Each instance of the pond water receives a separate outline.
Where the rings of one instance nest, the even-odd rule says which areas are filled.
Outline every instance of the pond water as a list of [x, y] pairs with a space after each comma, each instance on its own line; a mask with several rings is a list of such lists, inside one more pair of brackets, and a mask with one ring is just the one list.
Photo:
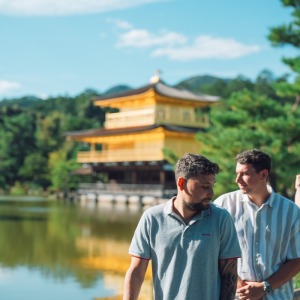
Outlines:
[[[122, 205], [82, 203], [62, 202], [35, 197], [6, 197], [0, 196], [0, 283], [1, 299], [8, 300], [30, 300], [34, 299], [53, 300], [88, 300], [121, 299], [124, 276], [130, 262], [128, 251], [129, 244], [138, 221], [143, 211], [141, 208]], [[143, 285], [139, 300], [152, 300], [151, 275], [149, 271]], [[299, 274], [295, 283], [296, 288], [300, 287]]]
[[[130, 262], [130, 257], [127, 253], [132, 235], [143, 210], [136, 207], [105, 205], [96, 205], [54, 201], [42, 198], [24, 197], [20, 198], [0, 196], [0, 281], [1, 299], [10, 300], [28, 299], [59, 300], [68, 299], [77, 300], [120, 299], [124, 276]], [[143, 293], [144, 295], [151, 294], [151, 282], [147, 280]]]

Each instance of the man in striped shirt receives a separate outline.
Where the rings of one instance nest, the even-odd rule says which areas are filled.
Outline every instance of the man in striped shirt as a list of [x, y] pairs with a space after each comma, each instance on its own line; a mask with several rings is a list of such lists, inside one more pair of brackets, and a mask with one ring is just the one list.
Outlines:
[[242, 253], [242, 258], [238, 259], [238, 276], [237, 299], [245, 299], [254, 300], [258, 299], [279, 300], [293, 300], [293, 286], [292, 279], [300, 270], [300, 209], [291, 201], [274, 192], [268, 187], [267, 183], [271, 168], [271, 159], [269, 155], [258, 150], [254, 149], [239, 153], [236, 158], [236, 181], [240, 190], [221, 195], [214, 203], [227, 209], [234, 220]]

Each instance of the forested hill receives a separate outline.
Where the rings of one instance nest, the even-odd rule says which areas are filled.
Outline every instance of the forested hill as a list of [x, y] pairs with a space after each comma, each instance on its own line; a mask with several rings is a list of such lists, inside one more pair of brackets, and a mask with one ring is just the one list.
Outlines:
[[[197, 93], [203, 93], [207, 91], [214, 91], [216, 86], [217, 88], [214, 92], [219, 92], [218, 85], [227, 86], [233, 79], [225, 79], [212, 76], [208, 75], [200, 75], [185, 79], [174, 85], [176, 87], [182, 89], [186, 89]], [[46, 102], [43, 99], [33, 96], [28, 95], [23, 97], [15, 99], [5, 99], [0, 102], [0, 107], [9, 106], [17, 106], [25, 108], [32, 107], [40, 107], [40, 103], [37, 103], [41, 101]], [[124, 92], [132, 89], [134, 88], [127, 85], [123, 84], [119, 84], [111, 87], [102, 93], [99, 92], [94, 89], [88, 89], [82, 92], [83, 95], [104, 96], [108, 96]], [[71, 99], [71, 97], [65, 96], [60, 96], [58, 97], [50, 97], [48, 100], [51, 102], [55, 101], [55, 99]], [[240, 78], [237, 80], [242, 80], [243, 84], [247, 81], [251, 82], [245, 78]], [[44, 105], [49, 107], [49, 103]], [[138, 89], [140, 87], [133, 87]], [[76, 97], [72, 97], [75, 99]]]
[[25, 96], [20, 98], [14, 99], [5, 99], [1, 101], [0, 102], [0, 107], [11, 106], [18, 106], [26, 108], [24, 107], [29, 107], [42, 100], [40, 98], [33, 96]]
[[[259, 89], [262, 84], [264, 89], [269, 89], [269, 85], [271, 82], [276, 80], [271, 72], [266, 70], [261, 72], [255, 81], [253, 81], [243, 76], [239, 76], [235, 78], [223, 78], [207, 75], [194, 76], [183, 80], [173, 86], [182, 89], [186, 89], [196, 93], [203, 93], [220, 96], [221, 97], [228, 97], [232, 92], [239, 91], [245, 88], [253, 91]], [[66, 96], [49, 97], [49, 98], [45, 100], [37, 97], [28, 95], [20, 98], [12, 99], [5, 99], [0, 102], [0, 107], [11, 107], [30, 108], [34, 110], [44, 111], [45, 112], [54, 110], [61, 111], [70, 112], [69, 107], [71, 105], [82, 105], [82, 99], [84, 98], [88, 99], [99, 96], [108, 96], [127, 91], [134, 88], [124, 84], [120, 84], [112, 87], [102, 93], [94, 89], [87, 89], [80, 94], [74, 97]], [[74, 112], [74, 108], [70, 110]]]
[[[226, 79], [213, 76], [209, 75], [198, 75], [200, 76], [195, 76], [182, 80], [173, 86], [180, 89], [186, 89], [197, 93], [202, 93], [207, 90], [209, 89], [213, 90], [217, 83], [225, 86], [229, 84], [233, 79]], [[120, 93], [132, 89], [132, 88], [127, 85], [117, 85], [107, 90], [103, 95], [108, 96], [114, 94]], [[247, 81], [247, 79], [239, 75], [238, 79], [243, 81]]]
[[[35, 189], [60, 190], [66, 188], [75, 188], [78, 181], [83, 179], [69, 175], [72, 171], [80, 167], [76, 162], [76, 155], [78, 151], [87, 150], [89, 145], [67, 142], [65, 133], [69, 131], [76, 131], [102, 127], [106, 111], [115, 111], [110, 108], [102, 108], [94, 106], [94, 99], [99, 96], [115, 94], [132, 88], [126, 85], [117, 85], [102, 93], [89, 88], [75, 97], [65, 96], [51, 97], [45, 100], [32, 96], [26, 96], [16, 99], [7, 99], [0, 102], [0, 191], [20, 192]], [[216, 138], [216, 143], [226, 135], [226, 127], [239, 130], [239, 122], [245, 121], [249, 122], [249, 130], [254, 132], [253, 140], [257, 143], [265, 143], [263, 138], [256, 139], [256, 122], [261, 129], [264, 121], [269, 119], [265, 116], [274, 114], [274, 124], [279, 121], [280, 128], [284, 128], [280, 121], [281, 114], [289, 110], [287, 105], [293, 104], [293, 97], [280, 98], [275, 92], [274, 85], [285, 80], [282, 78], [276, 78], [270, 71], [262, 71], [254, 81], [242, 76], [231, 79], [224, 79], [211, 76], [198, 76], [185, 79], [174, 86], [190, 90], [197, 93], [203, 93], [220, 96], [222, 99], [220, 107], [212, 108], [210, 113], [211, 129], [215, 131], [201, 143], [207, 147]], [[291, 136], [298, 141], [297, 131], [293, 128], [293, 132], [288, 134], [284, 133], [282, 139]], [[269, 125], [266, 125], [268, 144], [272, 144]], [[241, 128], [242, 137], [237, 138], [236, 143], [244, 140], [245, 129]], [[288, 124], [295, 124], [299, 118], [293, 117]], [[220, 148], [215, 144], [209, 151]], [[253, 110], [253, 119], [247, 115]], [[235, 146], [235, 141], [231, 141], [229, 147]], [[83, 180], [98, 180], [90, 177]], [[288, 148], [286, 143], [281, 143], [284, 147]], [[225, 145], [227, 139], [220, 144]], [[230, 132], [229, 137], [235, 137]], [[279, 134], [277, 128], [275, 134]], [[278, 107], [279, 103], [283, 107]], [[223, 134], [219, 138], [218, 134]]]
[[206, 88], [210, 86], [214, 86], [217, 82], [223, 82], [225, 85], [229, 83], [233, 79], [226, 79], [213, 76], [209, 75], [202, 75], [200, 76], [193, 76], [181, 81], [175, 85], [176, 87], [189, 90], [196, 92], [201, 92]]

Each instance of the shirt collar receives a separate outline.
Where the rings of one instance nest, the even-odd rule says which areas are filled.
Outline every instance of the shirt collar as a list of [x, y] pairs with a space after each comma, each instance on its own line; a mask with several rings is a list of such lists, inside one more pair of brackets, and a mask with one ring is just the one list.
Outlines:
[[[166, 214], [170, 215], [174, 212], [173, 209], [173, 203], [176, 197], [174, 197], [167, 201], [167, 202], [164, 206], [163, 210]], [[210, 215], [212, 212], [212, 205], [214, 204], [211, 204], [209, 208], [200, 212], [201, 213], [196, 214], [193, 219], [195, 220], [199, 220], [206, 216]]]
[[[270, 193], [270, 195], [268, 199], [263, 205], [267, 205], [271, 207], [275, 206], [274, 205], [275, 197], [275, 193], [271, 186], [268, 185], [267, 188]], [[246, 194], [242, 194], [240, 190], [241, 197], [239, 197], [239, 200], [242, 202], [251, 202], [247, 195]]]
[[163, 208], [163, 210], [166, 214], [170, 215], [168, 214], [172, 214], [173, 210], [173, 202], [175, 199], [175, 197], [172, 198], [166, 202]]
[[272, 191], [266, 203], [265, 204], [265, 205], [269, 205], [271, 207], [275, 206], [274, 205], [275, 197], [275, 193], [272, 189]]

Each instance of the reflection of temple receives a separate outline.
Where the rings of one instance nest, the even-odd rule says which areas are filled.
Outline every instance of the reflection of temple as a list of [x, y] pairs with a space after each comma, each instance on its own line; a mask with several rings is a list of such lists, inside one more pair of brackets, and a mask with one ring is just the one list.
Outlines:
[[90, 149], [78, 153], [77, 162], [89, 166], [89, 171], [106, 174], [108, 181], [114, 181], [125, 184], [156, 184], [166, 187], [174, 187], [174, 176], [171, 165], [166, 161], [166, 153], [174, 157], [182, 155], [187, 152], [194, 152], [199, 153], [201, 147], [195, 139], [195, 133], [208, 126], [207, 108], [218, 100], [216, 96], [200, 95], [168, 86], [157, 77], [154, 77], [149, 85], [109, 97], [102, 97], [95, 100], [95, 106], [117, 108], [118, 112], [106, 113], [104, 128], [67, 133], [68, 139], [73, 141], [82, 142], [90, 145]]
[[[86, 254], [86, 256], [78, 261], [78, 264], [83, 268], [91, 270], [98, 270], [103, 272], [103, 278], [105, 286], [114, 290], [117, 295], [108, 299], [122, 299], [123, 285], [125, 274], [130, 264], [131, 256], [128, 254], [129, 242], [121, 241], [106, 238], [86, 237], [77, 239], [76, 243], [76, 247]], [[144, 283], [142, 287], [139, 299], [142, 300], [148, 300], [153, 299], [152, 295], [151, 264], [150, 264], [147, 270]]]

